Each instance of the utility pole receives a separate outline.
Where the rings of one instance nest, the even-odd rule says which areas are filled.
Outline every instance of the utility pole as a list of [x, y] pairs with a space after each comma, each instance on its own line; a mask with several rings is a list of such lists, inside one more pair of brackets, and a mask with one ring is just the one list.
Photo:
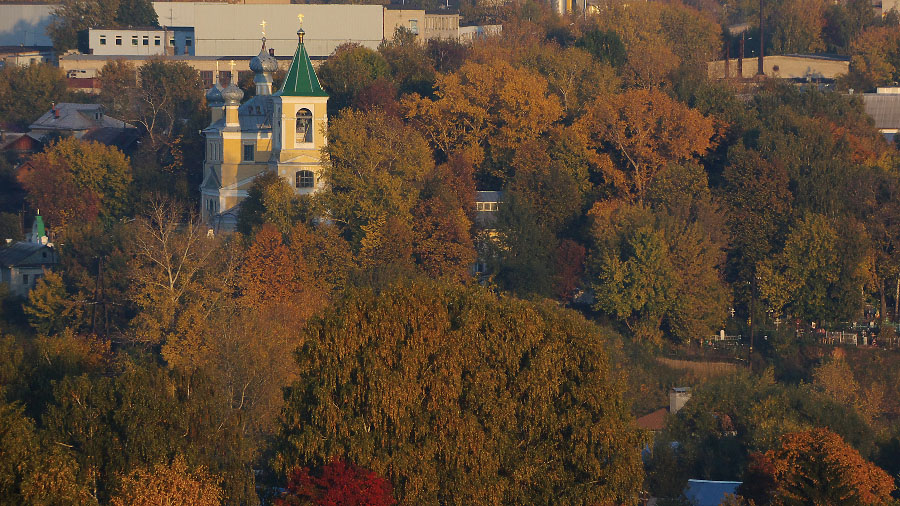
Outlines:
[[759, 38], [760, 48], [758, 60], [758, 70], [757, 75], [764, 76], [764, 23], [763, 4], [763, 0], [760, 0], [759, 11]]

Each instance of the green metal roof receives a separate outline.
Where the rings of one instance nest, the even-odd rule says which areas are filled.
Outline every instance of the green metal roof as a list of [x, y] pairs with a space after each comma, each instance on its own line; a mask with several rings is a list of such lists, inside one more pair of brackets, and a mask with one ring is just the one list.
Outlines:
[[46, 235], [45, 230], [45, 226], [42, 217], [39, 215], [37, 215], [33, 224], [33, 232], [36, 237], [39, 238]]
[[322, 89], [304, 45], [300, 42], [294, 56], [281, 90], [275, 95], [288, 96], [317, 97], [328, 97], [328, 94]]

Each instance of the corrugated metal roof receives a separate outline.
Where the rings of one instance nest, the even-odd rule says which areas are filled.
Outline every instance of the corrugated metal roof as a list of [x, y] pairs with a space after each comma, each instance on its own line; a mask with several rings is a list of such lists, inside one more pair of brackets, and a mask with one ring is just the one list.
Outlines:
[[881, 129], [895, 129], [900, 128], [900, 94], [863, 94], [863, 98], [865, 110], [875, 121], [876, 128]]

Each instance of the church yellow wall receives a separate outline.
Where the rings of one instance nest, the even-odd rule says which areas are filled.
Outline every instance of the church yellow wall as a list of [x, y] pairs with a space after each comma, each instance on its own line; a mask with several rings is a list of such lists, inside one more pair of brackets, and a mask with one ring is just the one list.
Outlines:
[[[282, 127], [284, 145], [282, 147], [277, 161], [284, 162], [305, 155], [314, 157], [317, 164], [320, 157], [319, 151], [327, 143], [324, 128], [327, 123], [327, 98], [321, 97], [281, 97], [282, 103], [282, 115], [284, 123]], [[304, 143], [300, 144], [296, 142], [296, 113], [303, 108], [309, 109], [313, 117], [313, 140], [311, 144]]]

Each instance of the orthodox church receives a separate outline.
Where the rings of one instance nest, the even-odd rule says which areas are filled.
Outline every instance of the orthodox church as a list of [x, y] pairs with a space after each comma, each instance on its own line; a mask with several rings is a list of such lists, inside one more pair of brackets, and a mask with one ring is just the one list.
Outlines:
[[255, 177], [266, 172], [274, 172], [290, 184], [298, 194], [309, 194], [322, 189], [320, 149], [326, 144], [325, 131], [328, 95], [321, 87], [303, 42], [304, 32], [302, 28], [298, 32], [298, 45], [281, 89], [273, 94], [272, 77], [278, 66], [276, 59], [267, 52], [263, 35], [260, 53], [250, 60], [249, 68], [254, 72], [255, 96], [241, 105], [244, 93], [236, 84], [233, 67], [231, 83], [223, 88], [218, 82], [205, 94], [211, 111], [211, 124], [202, 131], [206, 139], [206, 150], [201, 189], [202, 219], [214, 229], [231, 230], [235, 227], [239, 207]]

